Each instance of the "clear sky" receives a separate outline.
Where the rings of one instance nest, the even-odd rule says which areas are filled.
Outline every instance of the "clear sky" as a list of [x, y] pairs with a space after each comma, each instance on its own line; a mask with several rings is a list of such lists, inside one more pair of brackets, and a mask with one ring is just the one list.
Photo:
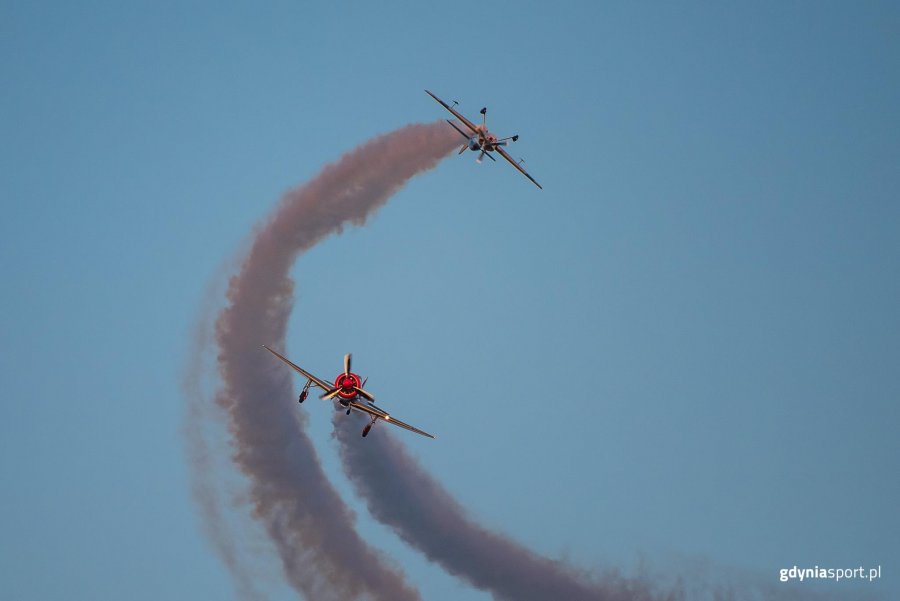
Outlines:
[[[782, 566], [883, 566], [883, 581], [820, 589], [900, 595], [900, 464], [900, 76], [900, 9], [896, 3], [433, 3], [359, 4], [253, 3], [5, 3], [0, 4], [0, 265], [4, 283], [0, 297], [0, 598], [21, 600], [234, 598], [233, 584], [204, 539], [189, 491], [181, 431], [185, 409], [180, 382], [203, 293], [282, 194], [358, 143], [409, 122], [444, 118], [443, 109], [422, 92], [428, 87], [473, 118], [485, 104], [493, 131], [522, 136], [511, 151], [545, 187], [538, 190], [506, 164], [474, 164], [473, 154], [452, 157], [402, 190], [370, 223], [325, 242], [297, 261], [297, 301], [287, 348], [297, 362], [328, 378], [349, 350], [369, 387], [400, 417], [439, 435], [437, 441], [405, 439], [424, 465], [480, 520], [541, 552], [586, 568], [616, 566], [632, 572], [642, 559], [662, 570], [726, 566], [773, 585]], [[339, 469], [326, 405], [312, 403], [310, 426], [329, 475], [358, 513], [360, 531], [399, 562], [428, 599], [486, 600], [429, 564], [370, 518]], [[276, 599], [292, 599], [265, 544], [250, 534], [262, 585]], [[358, 281], [357, 293], [338, 293], [327, 282]]]

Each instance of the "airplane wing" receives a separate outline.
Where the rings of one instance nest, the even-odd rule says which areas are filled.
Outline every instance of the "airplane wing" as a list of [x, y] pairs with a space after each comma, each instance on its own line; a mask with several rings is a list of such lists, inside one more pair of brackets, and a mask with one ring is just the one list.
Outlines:
[[530, 180], [539, 188], [542, 189], [542, 186], [529, 174], [521, 167], [519, 163], [514, 160], [502, 147], [498, 146], [494, 149], [504, 158], [518, 170]]
[[445, 108], [450, 112], [461, 122], [470, 129], [473, 134], [476, 134], [478, 130], [475, 125], [446, 103], [428, 90], [425, 90], [427, 94], [428, 94], [438, 102]]
[[282, 361], [299, 373], [311, 381], [317, 386], [328, 392], [333, 389], [333, 385], [315, 376], [296, 365], [277, 352], [264, 345], [263, 347]]
[[426, 437], [434, 439], [433, 435], [418, 429], [395, 418], [373, 404], [369, 403], [362, 403], [355, 401], [350, 401], [349, 406], [353, 409], [360, 411], [389, 423], [408, 430]]

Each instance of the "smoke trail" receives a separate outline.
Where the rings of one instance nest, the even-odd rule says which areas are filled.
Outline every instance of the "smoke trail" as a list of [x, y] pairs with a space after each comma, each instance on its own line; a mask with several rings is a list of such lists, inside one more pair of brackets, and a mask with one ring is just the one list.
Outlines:
[[509, 539], [474, 522], [444, 488], [424, 471], [385, 427], [372, 433], [362, 445], [358, 428], [366, 419], [350, 423], [346, 416], [338, 414], [332, 418], [344, 468], [376, 519], [389, 526], [405, 541], [452, 574], [493, 595], [495, 599], [524, 601], [554, 599], [608, 601], [686, 600], [733, 601], [830, 601], [840, 599], [874, 599], [868, 592], [833, 592], [778, 585], [739, 570], [715, 566], [704, 560], [680, 561], [667, 572], [642, 570], [635, 579], [626, 579], [614, 571], [599, 574], [578, 573], [570, 566], [538, 555]]
[[705, 560], [679, 561], [667, 571], [640, 572], [636, 578], [626, 579], [613, 570], [603, 573], [578, 573], [570, 566], [538, 555], [511, 540], [476, 523], [439, 483], [429, 476], [385, 427], [373, 433], [361, 444], [358, 428], [366, 419], [349, 423], [347, 417], [339, 414], [332, 418], [343, 466], [359, 494], [366, 500], [370, 513], [393, 530], [405, 541], [452, 574], [493, 595], [495, 599], [525, 601], [553, 599], [606, 601], [700, 601], [830, 601], [840, 599], [862, 600], [876, 598], [868, 592], [805, 590], [795, 586], [785, 586], [736, 569], [713, 565]]
[[[643, 601], [656, 598], [646, 584], [622, 578], [615, 572], [608, 572], [599, 579], [575, 571], [570, 566], [538, 555], [502, 535], [487, 529], [474, 522], [441, 485], [426, 473], [422, 468], [387, 431], [382, 430], [360, 445], [357, 426], [349, 427], [343, 415], [333, 418], [334, 429], [339, 442], [341, 459], [345, 470], [374, 517], [390, 527], [405, 541], [452, 574], [493, 595], [497, 599], [524, 601], [553, 599], [607, 601]], [[673, 592], [666, 599], [679, 598]]]
[[254, 236], [249, 254], [228, 286], [228, 306], [218, 315], [215, 330], [222, 387], [215, 400], [228, 416], [233, 448], [233, 460], [249, 480], [249, 493], [255, 516], [263, 523], [279, 554], [287, 580], [296, 589], [312, 599], [352, 599], [367, 595], [372, 599], [409, 600], [420, 598], [399, 572], [361, 539], [354, 529], [354, 514], [345, 506], [321, 469], [313, 444], [305, 431], [306, 417], [293, 400], [290, 372], [259, 348], [262, 343], [282, 348], [291, 307], [293, 284], [288, 272], [296, 256], [348, 222], [359, 224], [416, 173], [432, 168], [458, 144], [454, 133], [443, 121], [433, 124], [408, 126], [370, 141], [324, 169], [306, 185], [287, 193], [271, 218]]
[[187, 364], [182, 380], [182, 387], [187, 403], [183, 433], [188, 461], [191, 493], [199, 511], [204, 534], [233, 578], [238, 598], [247, 601], [260, 601], [266, 598], [254, 587], [251, 574], [235, 540], [225, 509], [217, 479], [221, 465], [217, 458], [224, 453], [219, 440], [211, 440], [207, 423], [220, 421], [222, 416], [215, 414], [216, 407], [212, 402], [212, 392], [206, 376], [209, 372], [209, 365], [215, 359], [210, 356], [214, 343], [213, 339], [212, 316], [216, 306], [216, 299], [221, 297], [223, 277], [219, 273], [208, 285], [203, 297], [199, 314], [189, 343]]

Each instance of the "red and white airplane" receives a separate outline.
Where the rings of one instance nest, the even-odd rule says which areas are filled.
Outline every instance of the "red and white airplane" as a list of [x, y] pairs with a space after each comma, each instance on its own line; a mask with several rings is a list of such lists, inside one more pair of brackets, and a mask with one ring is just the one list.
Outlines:
[[306, 399], [311, 386], [316, 386], [325, 391], [319, 398], [326, 400], [335, 399], [345, 408], [348, 416], [353, 410], [365, 413], [371, 417], [371, 421], [366, 425], [362, 432], [363, 437], [367, 436], [372, 427], [379, 419], [402, 428], [433, 439], [433, 435], [418, 429], [395, 418], [374, 404], [374, 396], [362, 388], [365, 384], [357, 374], [351, 372], [351, 353], [344, 356], [344, 371], [339, 373], [332, 384], [315, 376], [293, 363], [277, 352], [264, 345], [264, 348], [306, 378], [307, 382], [298, 399], [301, 404]]
[[543, 188], [536, 180], [521, 167], [520, 162], [516, 162], [502, 147], [507, 145], [510, 141], [514, 142], [518, 140], [519, 136], [515, 135], [499, 139], [486, 128], [486, 116], [487, 108], [482, 108], [480, 112], [483, 117], [483, 122], [480, 126], [474, 124], [430, 91], [424, 90], [428, 94], [456, 117], [471, 133], [466, 133], [450, 120], [446, 120], [454, 129], [467, 139], [466, 143], [460, 150], [458, 154], [462, 154], [466, 149], [480, 152], [477, 162], [481, 162], [485, 155], [493, 161], [497, 161], [490, 153], [495, 151], [541, 189]]

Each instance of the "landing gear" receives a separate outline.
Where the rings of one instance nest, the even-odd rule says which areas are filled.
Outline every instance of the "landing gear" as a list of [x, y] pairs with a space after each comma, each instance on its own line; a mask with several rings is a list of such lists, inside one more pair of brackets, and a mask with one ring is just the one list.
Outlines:
[[346, 415], [350, 415], [351, 413], [351, 409], [349, 406], [346, 411]]
[[362, 437], [366, 437], [370, 430], [377, 420], [378, 419], [377, 417], [373, 417], [370, 423], [366, 425], [362, 432]]
[[299, 396], [298, 401], [299, 403], [303, 403], [306, 399], [308, 397], [308, 393], [312, 383], [312, 381], [308, 380], [302, 391]]

